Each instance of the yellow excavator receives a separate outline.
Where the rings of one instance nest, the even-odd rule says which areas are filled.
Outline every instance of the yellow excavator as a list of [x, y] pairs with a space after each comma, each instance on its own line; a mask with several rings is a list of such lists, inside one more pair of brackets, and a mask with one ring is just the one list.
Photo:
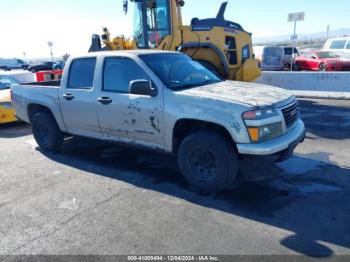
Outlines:
[[129, 1], [135, 4], [134, 27], [133, 36], [127, 39], [123, 36], [119, 36], [112, 39], [107, 28], [103, 28], [102, 40], [102, 44], [100, 35], [93, 35], [91, 46], [89, 51], [94, 52], [104, 50], [118, 50], [149, 49], [168, 50], [184, 52], [195, 60], [199, 62], [211, 71], [225, 79], [249, 82], [259, 77], [261, 73], [258, 60], [254, 58], [252, 46], [252, 34], [245, 31], [240, 24], [225, 20], [224, 16], [227, 5], [227, 1], [222, 4], [216, 18], [203, 19], [193, 18], [189, 26], [183, 25], [182, 20], [181, 9], [186, 3], [182, 0], [124, 0], [123, 5], [125, 13], [127, 13]]

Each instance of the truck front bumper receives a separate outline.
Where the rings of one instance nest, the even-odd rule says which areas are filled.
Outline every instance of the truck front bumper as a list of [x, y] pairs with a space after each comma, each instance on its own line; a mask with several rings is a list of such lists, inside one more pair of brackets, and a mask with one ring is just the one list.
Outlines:
[[280, 153], [284, 153], [285, 157], [292, 154], [296, 146], [300, 143], [304, 141], [305, 137], [305, 128], [304, 124], [300, 119], [291, 130], [287, 133], [280, 137], [269, 141], [256, 144], [237, 144], [237, 148], [239, 153], [243, 155], [254, 155], [259, 156], [276, 155]]

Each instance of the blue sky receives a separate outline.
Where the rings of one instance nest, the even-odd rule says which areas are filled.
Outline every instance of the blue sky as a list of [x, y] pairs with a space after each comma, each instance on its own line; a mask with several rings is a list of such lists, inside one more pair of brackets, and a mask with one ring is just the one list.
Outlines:
[[[67, 52], [72, 53], [84, 52], [88, 49], [91, 33], [100, 33], [102, 26], [108, 26], [113, 35], [123, 34], [127, 36], [131, 35], [132, 21], [132, 9], [126, 17], [122, 11], [122, 0], [45, 0], [0, 0], [0, 31], [1, 35], [0, 48], [0, 57], [21, 57], [24, 51], [28, 57], [45, 57], [48, 53], [47, 41], [53, 40], [54, 44], [54, 53], [59, 56]], [[246, 30], [252, 32], [255, 37], [265, 37], [279, 35], [291, 34], [293, 29], [292, 24], [287, 22], [287, 13], [292, 12], [306, 11], [306, 20], [298, 25], [298, 33], [311, 33], [325, 31], [328, 25], [333, 29], [350, 27], [349, 11], [350, 7], [350, 0], [335, 0], [331, 1], [321, 0], [292, 0], [288, 1], [272, 0], [246, 0], [242, 1], [236, 0], [228, 0], [229, 4], [226, 14], [227, 19], [240, 23]], [[188, 24], [192, 17], [206, 18], [215, 16], [223, 0], [187, 0], [183, 12], [184, 22]]]

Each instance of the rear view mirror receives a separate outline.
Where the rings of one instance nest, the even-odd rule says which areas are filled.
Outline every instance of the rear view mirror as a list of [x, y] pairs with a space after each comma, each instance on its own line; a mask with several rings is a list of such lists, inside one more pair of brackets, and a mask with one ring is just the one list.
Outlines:
[[143, 80], [135, 80], [130, 82], [129, 89], [131, 94], [138, 95], [149, 96], [153, 97], [157, 96], [157, 89], [152, 87], [152, 85], [151, 81]]
[[313, 59], [319, 59], [315, 56], [310, 57]]

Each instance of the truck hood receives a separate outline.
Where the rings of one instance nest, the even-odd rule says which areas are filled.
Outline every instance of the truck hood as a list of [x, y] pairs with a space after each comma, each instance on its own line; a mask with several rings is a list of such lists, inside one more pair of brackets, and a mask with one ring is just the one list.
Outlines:
[[226, 101], [238, 102], [244, 104], [257, 107], [269, 105], [273, 105], [292, 97], [293, 95], [286, 90], [275, 87], [264, 85], [259, 84], [249, 83], [234, 81], [226, 81], [218, 83], [204, 86], [175, 92], [184, 95], [192, 96], [211, 99]]
[[6, 90], [0, 90], [0, 102], [11, 102], [11, 98], [10, 89]]

